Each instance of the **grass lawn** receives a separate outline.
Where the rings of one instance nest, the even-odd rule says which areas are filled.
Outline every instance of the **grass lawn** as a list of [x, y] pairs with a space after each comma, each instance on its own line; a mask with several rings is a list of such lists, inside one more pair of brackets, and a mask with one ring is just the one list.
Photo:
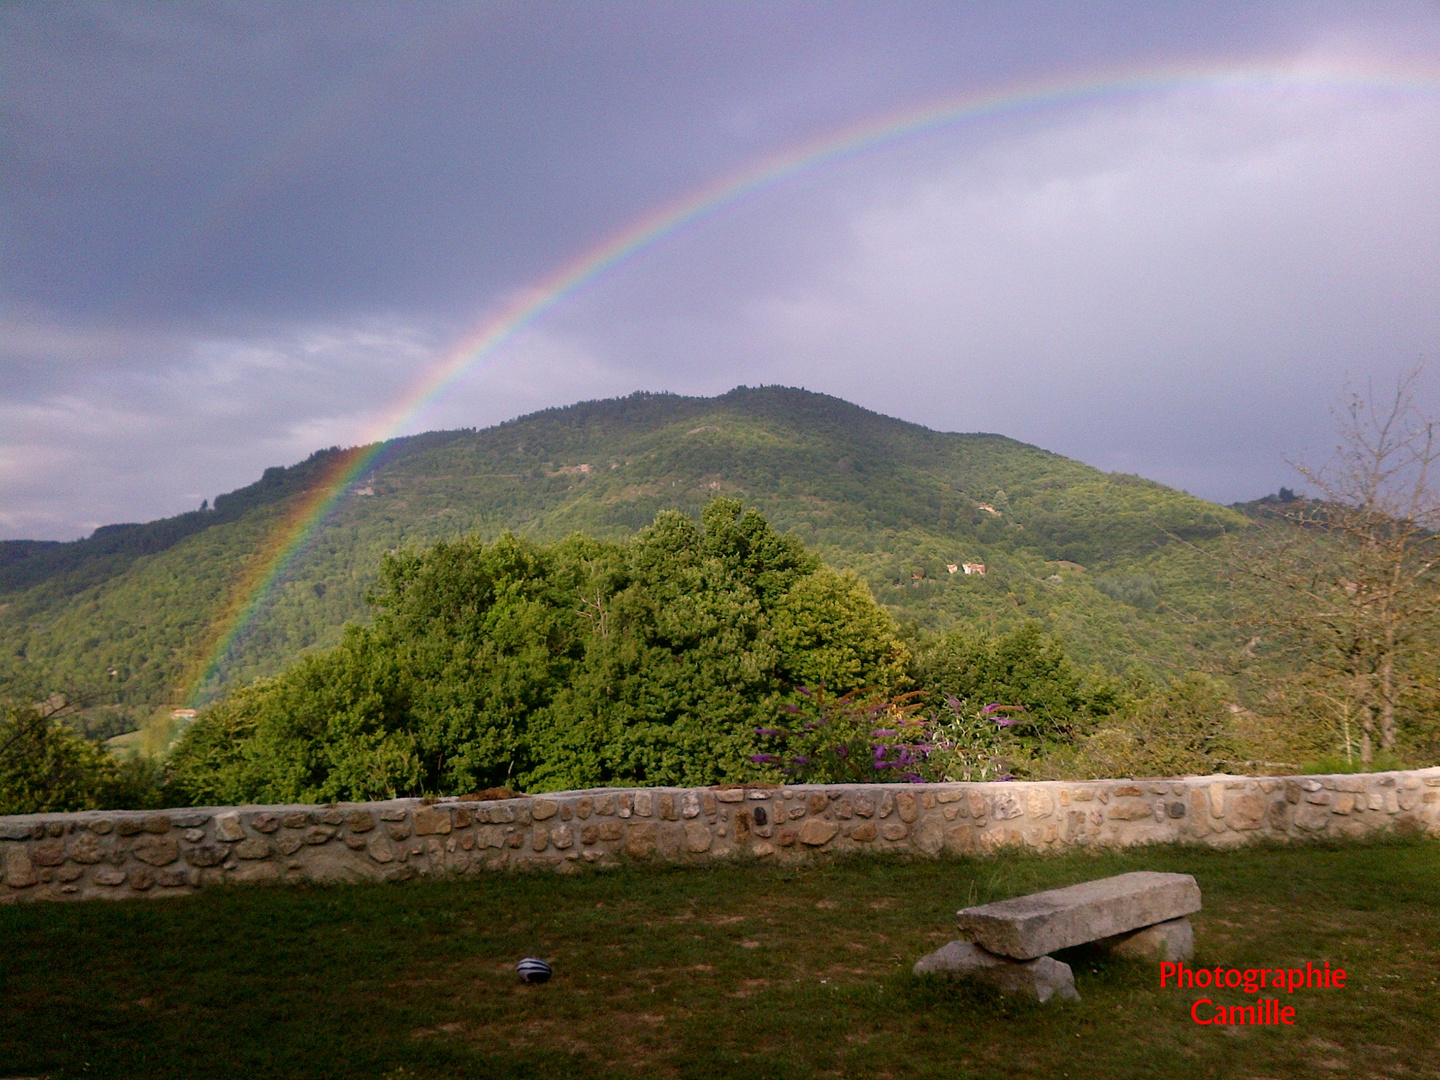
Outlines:
[[[1414, 842], [1218, 851], [1177, 847], [1094, 854], [905, 862], [877, 857], [797, 870], [760, 865], [640, 869], [561, 876], [492, 876], [470, 881], [298, 889], [236, 889], [169, 901], [10, 906], [0, 910], [0, 1076], [407, 1078], [632, 1076], [803, 1077], [1191, 1077], [1440, 1076], [1440, 842]], [[1037, 1007], [910, 975], [913, 960], [951, 938], [958, 907], [1135, 869], [1193, 872], [1206, 906], [1197, 917], [1197, 966], [1292, 967], [1329, 962], [1348, 971], [1347, 987], [1279, 995], [1298, 1010], [1294, 1027], [1200, 1028], [1189, 1013], [1197, 996], [1233, 1004], [1251, 999], [1237, 992], [1159, 990], [1157, 966], [1070, 953], [1082, 1002]], [[513, 965], [531, 953], [553, 960], [556, 978], [538, 988], [519, 984]]]

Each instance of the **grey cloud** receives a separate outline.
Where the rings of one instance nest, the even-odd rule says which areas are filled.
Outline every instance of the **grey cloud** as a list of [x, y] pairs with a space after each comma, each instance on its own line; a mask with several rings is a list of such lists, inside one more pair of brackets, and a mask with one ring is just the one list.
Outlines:
[[[1432, 5], [962, 5], [844, 3], [722, 6], [628, 3], [116, 4], [7, 5], [0, 16], [0, 418], [0, 535], [71, 537], [98, 523], [172, 513], [322, 446], [374, 438], [429, 369], [503, 300], [658, 206], [806, 139], [947, 95], [1097, 68], [1331, 56], [1360, 66], [1440, 70], [1440, 19]], [[1280, 454], [1324, 444], [1325, 409], [1348, 372], [1362, 377], [1436, 354], [1439, 156], [1434, 96], [1164, 94], [999, 117], [887, 146], [767, 189], [657, 243], [577, 293], [497, 355], [481, 361], [400, 429], [489, 424], [534, 408], [646, 388], [712, 394], [744, 381], [804, 384], [946, 430], [998, 430], [1106, 467], [1140, 472], [1219, 499], [1249, 497], [1288, 479]]]
[[[674, 384], [714, 390], [713, 360], [756, 381], [798, 382], [945, 429], [1001, 431], [1109, 468], [1138, 472], [1223, 500], [1247, 498], [1292, 480], [1283, 457], [1327, 443], [1328, 408], [1348, 376], [1390, 375], [1435, 352], [1440, 333], [1440, 101], [1434, 96], [1300, 95], [1281, 90], [1239, 94], [1181, 93], [1064, 115], [1018, 137], [952, 137], [922, 156], [881, 153], [842, 177], [820, 177], [787, 198], [770, 198], [727, 225], [733, 261], [684, 274], [672, 253], [660, 261], [671, 279], [704, 281], [712, 295], [660, 308], [654, 281], [636, 287], [618, 352], [641, 353]], [[626, 298], [592, 302], [612, 325]], [[712, 247], [691, 238], [689, 258], [704, 263]]]

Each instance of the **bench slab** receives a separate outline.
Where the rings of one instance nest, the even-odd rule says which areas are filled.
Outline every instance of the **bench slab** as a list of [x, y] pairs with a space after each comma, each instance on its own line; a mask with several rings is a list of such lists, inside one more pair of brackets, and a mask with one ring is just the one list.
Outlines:
[[962, 910], [956, 914], [961, 935], [992, 953], [1022, 960], [1036, 959], [1053, 951], [1116, 936], [1186, 916], [1201, 910], [1201, 892], [1192, 875], [1138, 871]]

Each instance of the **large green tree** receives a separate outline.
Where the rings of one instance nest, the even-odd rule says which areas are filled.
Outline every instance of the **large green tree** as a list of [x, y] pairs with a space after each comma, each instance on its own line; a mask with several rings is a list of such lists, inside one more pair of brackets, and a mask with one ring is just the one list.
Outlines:
[[171, 758], [175, 777], [200, 801], [325, 799], [468, 790], [507, 782], [544, 790], [606, 783], [697, 784], [755, 776], [756, 728], [766, 725], [797, 684], [824, 684], [840, 692], [868, 686], [889, 693], [903, 686], [910, 657], [892, 621], [857, 578], [828, 569], [796, 539], [776, 533], [761, 515], [733, 500], [716, 499], [698, 523], [677, 512], [663, 512], [629, 544], [606, 543], [578, 536], [548, 546], [507, 535], [490, 545], [469, 539], [392, 555], [384, 565], [372, 628], [351, 627], [339, 647], [303, 660], [276, 679], [255, 684], [209, 709], [185, 735]]

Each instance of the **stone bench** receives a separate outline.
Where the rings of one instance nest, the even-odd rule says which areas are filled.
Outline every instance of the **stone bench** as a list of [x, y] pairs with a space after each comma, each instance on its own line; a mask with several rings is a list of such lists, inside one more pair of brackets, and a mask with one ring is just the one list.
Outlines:
[[957, 919], [962, 938], [921, 959], [915, 966], [915, 974], [941, 974], [985, 980], [1003, 991], [1046, 1001], [1053, 997], [1078, 999], [1070, 967], [1046, 954], [1079, 945], [1094, 944], [1130, 958], [1174, 961], [1193, 958], [1193, 930], [1187, 916], [1201, 909], [1200, 891], [1192, 875], [1168, 873], [1134, 872], [958, 911]]

